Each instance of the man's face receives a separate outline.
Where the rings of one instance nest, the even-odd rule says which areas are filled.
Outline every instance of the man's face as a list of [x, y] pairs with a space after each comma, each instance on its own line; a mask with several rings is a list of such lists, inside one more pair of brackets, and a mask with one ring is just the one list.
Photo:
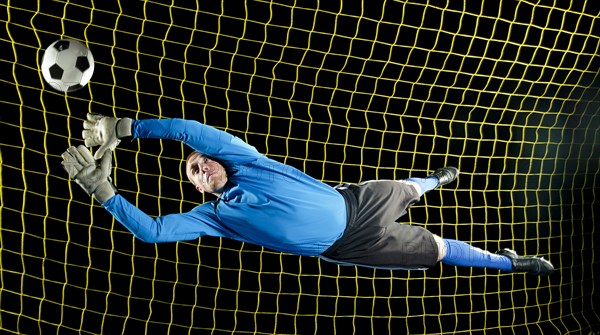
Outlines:
[[189, 179], [194, 185], [197, 190], [202, 193], [206, 192], [211, 194], [220, 195], [228, 180], [225, 168], [219, 163], [197, 152], [194, 152], [188, 157], [186, 165], [186, 173]]

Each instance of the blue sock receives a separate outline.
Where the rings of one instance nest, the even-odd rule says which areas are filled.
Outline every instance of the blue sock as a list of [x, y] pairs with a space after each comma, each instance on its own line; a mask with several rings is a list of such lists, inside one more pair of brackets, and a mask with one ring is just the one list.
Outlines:
[[431, 176], [430, 177], [424, 178], [408, 178], [405, 180], [410, 181], [416, 183], [420, 186], [421, 190], [421, 194], [419, 195], [423, 195], [426, 192], [430, 191], [434, 189], [439, 185], [439, 181], [437, 177]]
[[472, 246], [464, 242], [451, 239], [443, 239], [446, 245], [446, 255], [441, 261], [442, 263], [457, 266], [491, 268], [506, 271], [512, 271], [513, 269], [511, 259], [505, 256], [494, 254]]

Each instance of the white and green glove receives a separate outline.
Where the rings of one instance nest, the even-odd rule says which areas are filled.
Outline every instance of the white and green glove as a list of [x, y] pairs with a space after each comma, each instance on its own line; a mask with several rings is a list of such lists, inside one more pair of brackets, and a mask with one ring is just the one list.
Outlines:
[[110, 117], [97, 114], [87, 113], [87, 121], [83, 121], [83, 127], [82, 136], [85, 143], [85, 146], [90, 147], [99, 145], [101, 147], [94, 153], [94, 159], [100, 159], [107, 150], [113, 151], [120, 142], [120, 138], [131, 136], [131, 129], [132, 119], [128, 118], [122, 118]]
[[63, 160], [62, 165], [69, 175], [69, 177], [82, 187], [87, 194], [92, 196], [101, 204], [113, 197], [116, 193], [110, 177], [112, 162], [112, 156], [110, 153], [103, 156], [99, 163], [94, 158], [88, 149], [82, 145], [77, 146], [79, 147], [70, 146], [62, 155]]

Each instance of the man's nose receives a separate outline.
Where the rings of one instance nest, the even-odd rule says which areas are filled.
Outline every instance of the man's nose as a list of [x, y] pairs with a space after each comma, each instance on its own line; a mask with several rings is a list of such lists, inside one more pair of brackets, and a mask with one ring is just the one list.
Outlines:
[[208, 171], [209, 169], [209, 168], [208, 164], [201, 164], [200, 167], [201, 170], [204, 171]]

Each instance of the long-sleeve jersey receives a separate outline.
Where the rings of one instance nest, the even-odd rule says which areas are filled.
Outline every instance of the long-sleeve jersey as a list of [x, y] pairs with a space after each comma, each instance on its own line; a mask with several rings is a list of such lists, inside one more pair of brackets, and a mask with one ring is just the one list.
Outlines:
[[251, 243], [278, 251], [310, 256], [318, 256], [334, 243], [344, 232], [347, 220], [345, 202], [341, 194], [333, 188], [309, 176], [295, 168], [268, 158], [237, 137], [209, 126], [193, 121], [178, 119], [133, 120], [132, 125], [132, 138], [149, 138], [179, 140], [195, 150], [222, 163], [230, 173], [226, 189], [217, 200], [205, 202], [188, 212], [166, 215], [152, 218], [133, 205], [118, 193], [102, 204], [111, 214], [140, 240], [148, 242], [162, 242], [191, 240], [205, 235], [223, 237]]

